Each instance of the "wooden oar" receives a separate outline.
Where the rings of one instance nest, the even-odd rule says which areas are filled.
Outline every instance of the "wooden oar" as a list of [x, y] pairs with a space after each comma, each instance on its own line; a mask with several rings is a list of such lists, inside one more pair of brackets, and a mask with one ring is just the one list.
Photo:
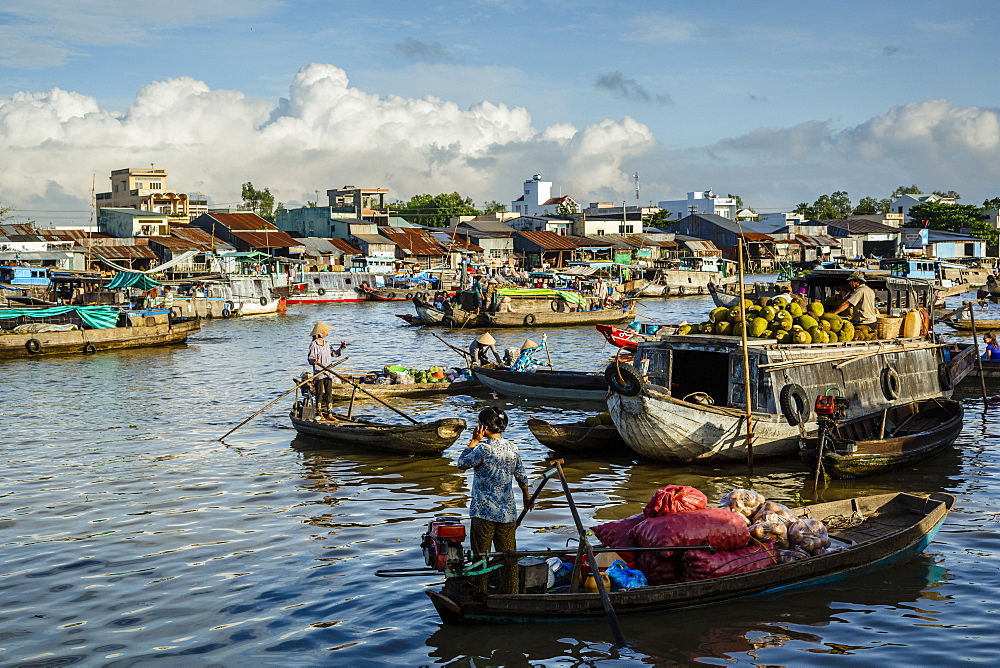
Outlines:
[[[259, 410], [218, 439], [218, 441], [224, 441], [222, 440], [260, 414], [269, 407], [275, 403], [300, 387], [314, 380], [314, 376], [310, 376], [309, 378], [296, 384], [293, 388], [271, 401]], [[334, 367], [346, 361], [349, 358], [345, 357], [327, 366], [322, 368], [321, 371], [329, 371]]]
[[391, 410], [404, 417], [414, 424], [420, 424], [420, 422], [403, 412], [387, 403], [364, 388], [355, 383], [348, 378], [331, 371], [331, 373], [343, 382], [352, 386], [355, 390], [359, 390], [363, 392], [371, 398], [375, 400]]
[[462, 356], [463, 360], [471, 367], [471, 362], [468, 353], [454, 346], [446, 341], [441, 337], [435, 333], [433, 335], [448, 347]]
[[601, 597], [602, 605], [610, 623], [616, 642], [616, 646], [621, 647], [626, 645], [625, 637], [605, 586], [592, 548], [586, 536], [586, 530], [583, 525], [578, 511], [572, 498], [568, 483], [561, 465], [564, 460], [558, 459], [552, 462], [557, 471], [579, 535], [580, 543], [586, 553], [591, 570]]

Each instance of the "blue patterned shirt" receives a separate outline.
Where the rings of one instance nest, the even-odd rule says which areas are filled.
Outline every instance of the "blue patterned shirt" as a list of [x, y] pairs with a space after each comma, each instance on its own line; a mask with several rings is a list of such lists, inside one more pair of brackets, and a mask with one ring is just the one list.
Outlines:
[[474, 469], [470, 516], [499, 523], [513, 523], [516, 519], [516, 511], [515, 498], [512, 486], [512, 479], [516, 480], [520, 486], [527, 486], [527, 478], [523, 463], [515, 445], [502, 437], [496, 438], [483, 438], [475, 448], [466, 448], [459, 458], [457, 464], [460, 470]]

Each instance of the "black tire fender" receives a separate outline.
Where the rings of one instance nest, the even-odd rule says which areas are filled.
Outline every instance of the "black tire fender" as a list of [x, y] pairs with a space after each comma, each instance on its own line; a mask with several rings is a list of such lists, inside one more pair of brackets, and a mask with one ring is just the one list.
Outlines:
[[317, 294], [320, 296], [324, 296], [326, 293], [326, 289], [321, 287], [317, 289]]
[[954, 382], [952, 377], [950, 365], [947, 363], [941, 363], [938, 367], [938, 379], [941, 390], [950, 390], [954, 388]]
[[396, 297], [396, 293], [395, 292], [391, 292], [387, 294], [387, 296], [389, 299], [393, 299]]
[[898, 372], [890, 365], [886, 365], [880, 373], [880, 384], [884, 397], [888, 400], [896, 400], [900, 395], [900, 378]]
[[82, 352], [85, 354], [91, 354], [96, 352], [96, 347], [92, 342], [87, 342], [84, 346]]
[[523, 322], [525, 326], [533, 326], [536, 322], [536, 318], [534, 314], [530, 313], [524, 317]]
[[779, 402], [782, 413], [789, 425], [793, 426], [807, 423], [811, 415], [811, 407], [804, 389], [799, 384], [791, 383], [782, 387], [779, 396]]
[[261, 296], [259, 300], [260, 305], [263, 306], [267, 306], [268, 302], [268, 301], [267, 297], [263, 296]]
[[406, 294], [406, 299], [410, 300], [414, 298], [415, 294], [411, 292]]
[[616, 362], [613, 362], [606, 367], [604, 375], [605, 379], [612, 390], [617, 393], [626, 396], [635, 396], [640, 393], [645, 382], [641, 373], [633, 365]]
[[42, 349], [41, 342], [37, 339], [32, 338], [25, 342], [25, 347], [27, 351], [31, 354], [35, 354], [39, 353]]
[[230, 300], [226, 300], [224, 303], [224, 308], [228, 308], [231, 312], [235, 310], [235, 304], [234, 302]]
[[222, 317], [224, 318], [228, 318], [232, 316], [232, 310], [228, 309], [230, 308], [224, 306], [222, 310]]

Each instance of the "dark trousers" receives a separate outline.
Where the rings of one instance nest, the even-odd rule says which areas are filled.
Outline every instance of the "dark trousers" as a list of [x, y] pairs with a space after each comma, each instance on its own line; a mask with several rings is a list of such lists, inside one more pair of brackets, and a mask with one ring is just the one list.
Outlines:
[[329, 377], [316, 378], [313, 382], [317, 405], [317, 411], [329, 411], [332, 407], [332, 391], [333, 379]]
[[[470, 539], [473, 555], [490, 552], [491, 543], [497, 552], [515, 551], [516, 547], [515, 536], [516, 526], [514, 522], [506, 523], [498, 523], [475, 517], [471, 519]], [[499, 593], [508, 594], [517, 593], [518, 587], [518, 577], [515, 558], [506, 561], [504, 565], [500, 570], [500, 581]], [[482, 591], [487, 591], [489, 574], [473, 576], [473, 584]]]

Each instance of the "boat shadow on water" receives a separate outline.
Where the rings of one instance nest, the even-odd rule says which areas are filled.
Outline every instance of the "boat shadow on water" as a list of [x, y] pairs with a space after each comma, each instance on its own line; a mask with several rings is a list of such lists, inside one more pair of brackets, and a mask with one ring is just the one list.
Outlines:
[[[836, 628], [869, 613], [872, 608], [899, 609], [902, 617], [915, 607], [925, 611], [942, 597], [935, 591], [949, 579], [946, 569], [935, 564], [933, 555], [920, 555], [888, 570], [786, 594], [727, 603], [669, 613], [653, 613], [620, 619], [629, 646], [621, 650], [614, 649], [606, 619], [584, 621], [508, 626], [498, 631], [497, 626], [451, 626], [442, 624], [427, 640], [429, 655], [442, 663], [460, 662], [464, 665], [536, 665], [547, 660], [575, 660], [584, 666], [613, 659], [663, 665], [694, 665], [704, 659], [714, 659], [787, 664], [816, 662], [815, 654], [862, 654], [865, 649], [879, 648], [879, 644], [849, 645], [832, 641], [831, 634], [840, 639], [842, 632]], [[881, 644], [905, 644], [905, 640], [889, 636]]]

